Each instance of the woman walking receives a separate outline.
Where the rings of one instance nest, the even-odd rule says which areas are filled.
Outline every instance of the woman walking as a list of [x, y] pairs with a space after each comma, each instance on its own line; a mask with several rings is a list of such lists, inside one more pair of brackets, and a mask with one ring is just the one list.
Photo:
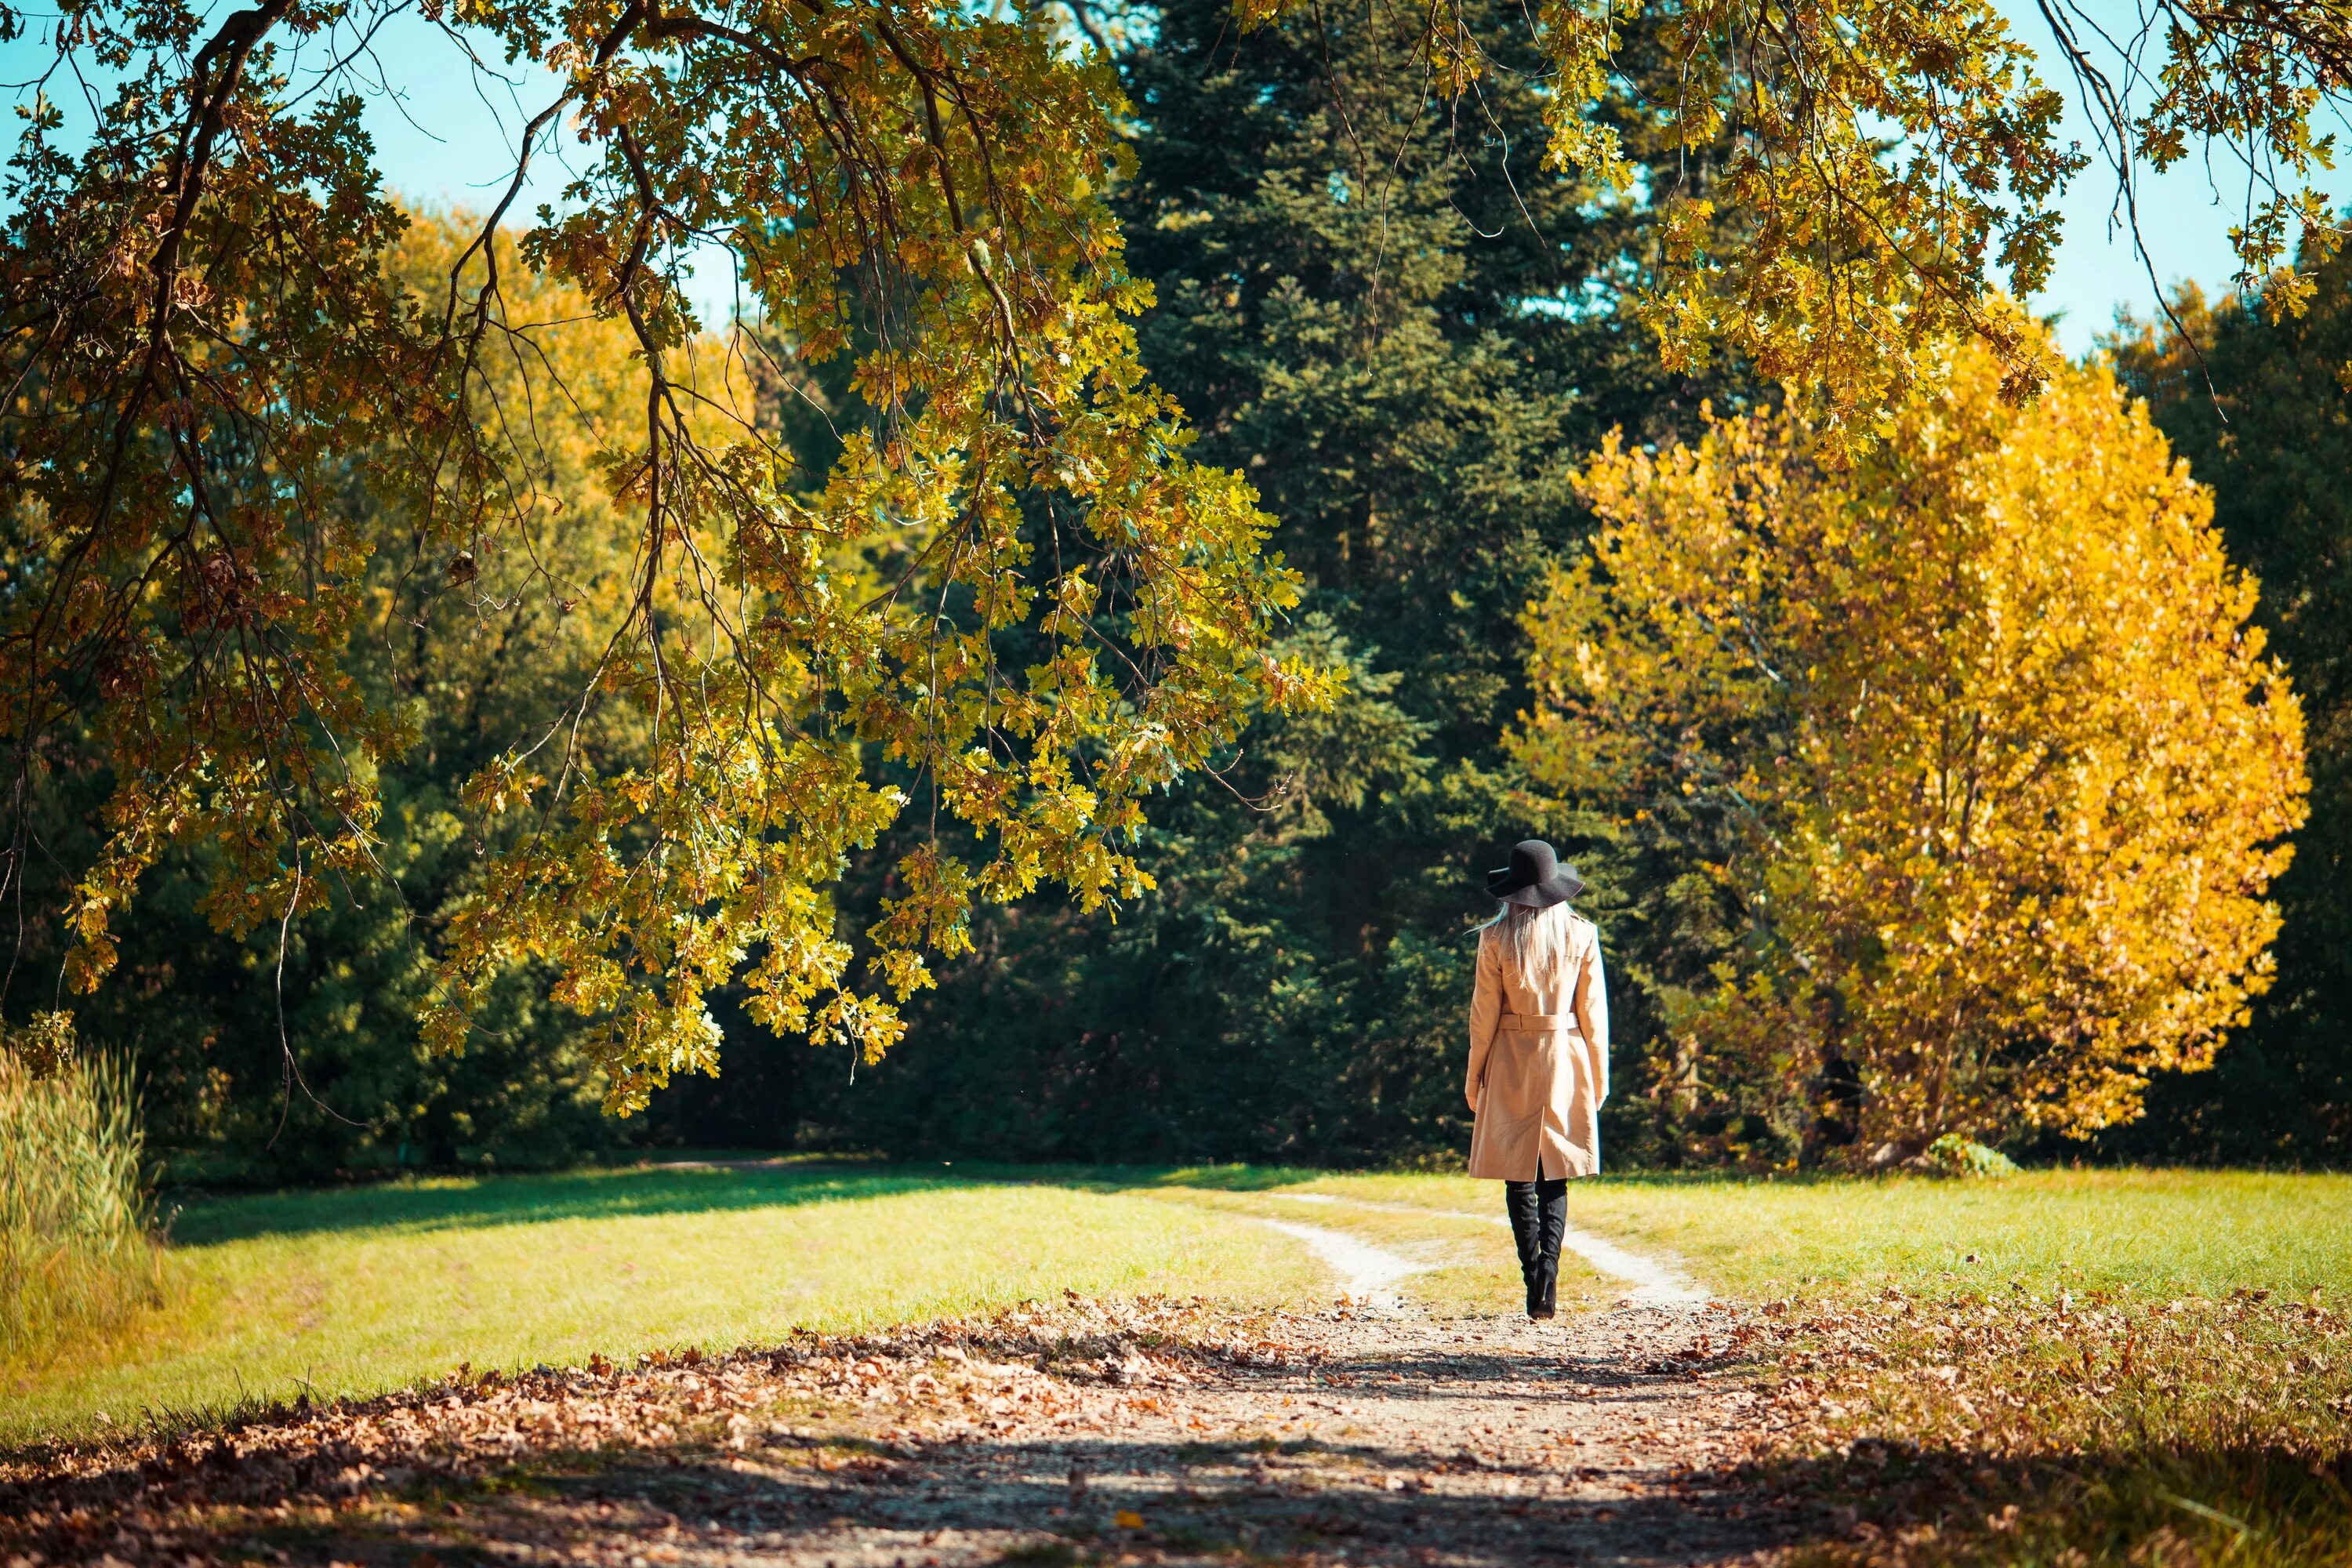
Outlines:
[[1503, 1181], [1532, 1320], [1555, 1316], [1559, 1258], [1565, 1225], [1567, 1181], [1600, 1173], [1598, 1112], [1608, 1093], [1607, 1008], [1597, 928], [1572, 911], [1569, 901], [1585, 887], [1571, 867], [1559, 867], [1552, 845], [1529, 839], [1511, 849], [1509, 867], [1488, 874], [1488, 892], [1502, 901], [1498, 914], [1480, 930], [1465, 1094], [1475, 1118], [1469, 1175]]

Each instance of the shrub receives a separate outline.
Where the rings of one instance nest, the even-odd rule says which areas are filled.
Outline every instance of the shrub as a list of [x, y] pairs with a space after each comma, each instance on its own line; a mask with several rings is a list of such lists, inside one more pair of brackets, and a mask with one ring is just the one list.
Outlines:
[[12, 1361], [36, 1360], [73, 1332], [104, 1327], [157, 1291], [160, 1259], [141, 1182], [142, 1142], [128, 1071], [117, 1058], [67, 1057], [44, 1069], [26, 1053], [0, 1047], [0, 1356]]
[[1972, 1176], [2000, 1177], [2018, 1173], [2020, 1167], [2006, 1153], [1948, 1132], [1937, 1139], [1911, 1162], [1915, 1167], [1930, 1173], [1963, 1177]]

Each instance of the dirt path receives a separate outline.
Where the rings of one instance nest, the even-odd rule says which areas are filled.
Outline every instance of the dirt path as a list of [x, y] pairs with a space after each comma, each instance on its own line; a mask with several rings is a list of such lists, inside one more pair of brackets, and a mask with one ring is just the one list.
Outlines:
[[[0, 1562], [205, 1562], [234, 1558], [426, 1568], [466, 1563], [907, 1568], [1007, 1563], [1343, 1564], [1696, 1563], [1737, 1561], [1790, 1539], [1794, 1521], [1723, 1478], [1751, 1448], [1755, 1394], [1708, 1367], [1745, 1337], [1738, 1311], [1716, 1303], [1638, 1304], [1538, 1325], [1520, 1319], [1437, 1319], [1404, 1305], [1344, 1304], [1319, 1313], [1244, 1316], [1193, 1305], [1072, 1302], [864, 1340], [807, 1338], [773, 1352], [542, 1373], [519, 1382], [452, 1384], [363, 1406], [289, 1414], [222, 1436], [0, 1468]], [[1414, 1266], [1343, 1232], [1264, 1220], [1313, 1247], [1378, 1304]]]
[[1118, 1399], [1108, 1423], [1026, 1426], [920, 1450], [881, 1484], [849, 1489], [838, 1500], [809, 1499], [758, 1538], [758, 1550], [782, 1561], [835, 1568], [895, 1568], [1133, 1553], [1145, 1561], [1213, 1561], [1234, 1552], [1299, 1563], [1689, 1563], [1733, 1561], [1786, 1537], [1761, 1501], [1706, 1479], [1744, 1455], [1745, 1390], [1691, 1375], [1678, 1359], [1727, 1331], [1728, 1313], [1634, 1307], [1555, 1324], [1429, 1320], [1415, 1313], [1345, 1310], [1283, 1325], [1312, 1366], [1199, 1380], [1185, 1388]]
[[1559, 1321], [1430, 1319], [1394, 1289], [1424, 1268], [1348, 1233], [1280, 1220], [1260, 1221], [1307, 1244], [1340, 1276], [1347, 1304], [1283, 1322], [1293, 1366], [1190, 1380], [1166, 1392], [1116, 1400], [1110, 1420], [1073, 1441], [1066, 1414], [1045, 1431], [1013, 1430], [940, 1450], [818, 1530], [764, 1532], [760, 1546], [786, 1561], [842, 1568], [879, 1568], [1115, 1554], [1175, 1561], [1245, 1554], [1306, 1562], [1685, 1563], [1736, 1560], [1788, 1537], [1763, 1500], [1709, 1483], [1747, 1455], [1750, 1392], [1702, 1372], [1737, 1331], [1736, 1316], [1671, 1269], [1586, 1236], [1577, 1252], [1633, 1287], [1633, 1299], [1616, 1310]]

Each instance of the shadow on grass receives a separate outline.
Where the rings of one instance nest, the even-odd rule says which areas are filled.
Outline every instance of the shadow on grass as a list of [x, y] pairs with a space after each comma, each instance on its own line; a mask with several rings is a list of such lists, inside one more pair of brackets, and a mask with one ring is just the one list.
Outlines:
[[1815, 1519], [1822, 1528], [1797, 1563], [2068, 1564], [2174, 1568], [2226, 1561], [2237, 1568], [2352, 1562], [2352, 1451], [2323, 1456], [2278, 1446], [2111, 1447], [2073, 1455], [1993, 1458], [1946, 1445], [1921, 1448], [1864, 1440], [1846, 1455], [1751, 1466], [1738, 1479]]
[[[1294, 1188], [1363, 1173], [1276, 1165], [1139, 1166], [910, 1162], [797, 1156], [769, 1159], [710, 1159], [598, 1170], [396, 1180], [373, 1184], [195, 1199], [176, 1212], [170, 1232], [176, 1246], [197, 1247], [257, 1237], [379, 1229], [453, 1230], [570, 1219], [755, 1209], [987, 1185], [1057, 1185], [1100, 1193], [1199, 1190], [1246, 1194]], [[1914, 1175], [1860, 1176], [1814, 1173], [1755, 1177], [1717, 1172], [1612, 1172], [1597, 1184], [1613, 1189], [1676, 1190], [1902, 1184], [1936, 1180]], [[2108, 1173], [2159, 1186], [2171, 1173]]]
[[532, 1175], [434, 1179], [203, 1201], [181, 1210], [171, 1225], [174, 1246], [200, 1247], [259, 1237], [375, 1231], [450, 1231], [558, 1221], [746, 1210], [864, 1199], [987, 1184], [930, 1168], [810, 1165], [750, 1168], [626, 1169]]
[[[406, 1179], [370, 1184], [199, 1199], [178, 1210], [170, 1227], [174, 1246], [197, 1247], [254, 1237], [373, 1231], [452, 1231], [548, 1222], [748, 1210], [1003, 1185], [1052, 1185], [1105, 1194], [1190, 1189], [1240, 1194], [1267, 1193], [1329, 1180], [1336, 1173], [1310, 1168], [1265, 1165], [1126, 1166], [754, 1158], [718, 1159], [556, 1173]], [[1612, 1184], [1683, 1185], [1726, 1180], [1665, 1174], [1609, 1178]]]
[[547, 1222], [749, 1210], [989, 1186], [1048, 1185], [1110, 1193], [1193, 1187], [1238, 1192], [1264, 1191], [1320, 1180], [1328, 1173], [1296, 1168], [1241, 1166], [1187, 1168], [748, 1159], [715, 1160], [566, 1173], [415, 1179], [373, 1184], [199, 1200], [180, 1210], [170, 1227], [175, 1246], [196, 1247], [258, 1237], [385, 1230], [415, 1232], [461, 1230]]

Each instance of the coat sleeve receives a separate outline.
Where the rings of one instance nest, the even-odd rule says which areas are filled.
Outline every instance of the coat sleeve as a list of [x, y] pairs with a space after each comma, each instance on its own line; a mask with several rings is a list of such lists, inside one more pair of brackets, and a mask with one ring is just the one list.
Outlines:
[[1502, 1010], [1503, 990], [1499, 945], [1489, 930], [1481, 933], [1477, 951], [1475, 987], [1470, 1016], [1470, 1048], [1465, 1092], [1474, 1102], [1478, 1094]]
[[1609, 1089], [1609, 1021], [1604, 973], [1597, 928], [1589, 928], [1572, 1007], [1591, 1059], [1593, 1082], [1597, 1089], [1596, 1103], [1606, 1100]]

